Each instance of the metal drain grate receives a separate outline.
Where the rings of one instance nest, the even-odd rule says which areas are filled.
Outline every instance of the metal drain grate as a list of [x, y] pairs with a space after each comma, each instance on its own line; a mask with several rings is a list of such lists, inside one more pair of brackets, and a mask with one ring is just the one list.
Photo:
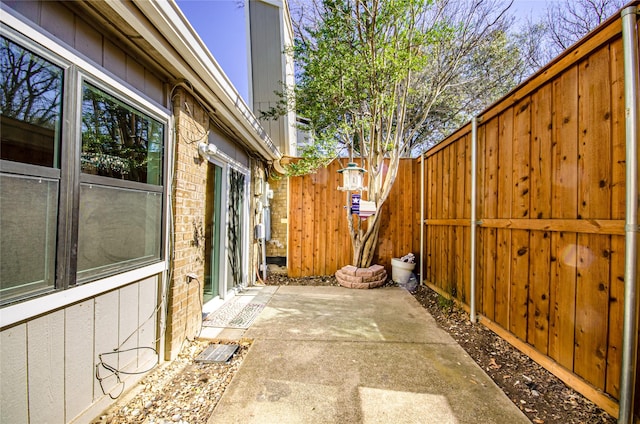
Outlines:
[[207, 347], [203, 352], [198, 355], [195, 359], [196, 362], [207, 363], [220, 363], [227, 362], [233, 355], [239, 347], [239, 345], [235, 344], [228, 345], [224, 344], [212, 344]]
[[253, 303], [245, 304], [234, 300], [233, 300], [219, 309], [209, 314], [202, 324], [207, 327], [230, 328], [235, 328], [246, 329], [251, 325], [265, 306], [263, 303]]

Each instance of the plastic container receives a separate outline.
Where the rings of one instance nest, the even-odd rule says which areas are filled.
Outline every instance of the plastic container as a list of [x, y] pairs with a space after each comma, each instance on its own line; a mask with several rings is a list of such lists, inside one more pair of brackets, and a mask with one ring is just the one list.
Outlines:
[[406, 284], [411, 276], [416, 264], [414, 263], [403, 262], [398, 258], [391, 258], [392, 272], [392, 280], [399, 284]]

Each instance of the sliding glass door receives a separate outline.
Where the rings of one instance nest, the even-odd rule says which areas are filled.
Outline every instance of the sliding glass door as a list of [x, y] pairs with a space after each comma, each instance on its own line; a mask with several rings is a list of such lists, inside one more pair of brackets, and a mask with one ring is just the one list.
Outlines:
[[222, 212], [223, 208], [223, 167], [209, 162], [208, 167], [206, 194], [206, 209], [205, 211], [207, 224], [205, 230], [205, 273], [204, 296], [204, 303], [215, 297], [220, 295], [220, 260], [224, 245], [221, 242], [221, 229], [224, 224]]

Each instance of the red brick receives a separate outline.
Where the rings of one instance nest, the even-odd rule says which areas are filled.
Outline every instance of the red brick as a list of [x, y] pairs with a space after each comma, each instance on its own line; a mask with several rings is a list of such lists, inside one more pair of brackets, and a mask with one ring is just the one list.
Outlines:
[[349, 275], [356, 276], [358, 268], [354, 266], [350, 265], [348, 265], [339, 270], [342, 271], [344, 274]]
[[369, 270], [373, 272], [374, 273], [378, 273], [385, 270], [383, 266], [381, 265], [376, 264], [369, 267]]
[[370, 277], [374, 275], [373, 271], [370, 270], [370, 268], [357, 268], [356, 273], [357, 276], [368, 277]]
[[386, 271], [383, 271], [383, 273], [379, 274], [369, 277], [363, 277], [363, 282], [369, 283], [372, 282], [385, 281], [387, 280], [387, 276]]
[[341, 279], [344, 281], [348, 281], [354, 283], [361, 283], [362, 281], [362, 277], [358, 277], [345, 273], [343, 269], [336, 271], [336, 277], [337, 279]]

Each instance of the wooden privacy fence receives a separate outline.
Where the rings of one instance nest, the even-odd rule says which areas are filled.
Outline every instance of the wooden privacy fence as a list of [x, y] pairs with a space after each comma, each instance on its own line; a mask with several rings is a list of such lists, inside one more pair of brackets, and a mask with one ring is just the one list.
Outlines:
[[[625, 113], [621, 19], [610, 21], [506, 97], [482, 113], [477, 124], [477, 204], [476, 299], [481, 321], [612, 414], [617, 415], [621, 361], [624, 282], [625, 168]], [[471, 129], [471, 123], [425, 154], [426, 220], [424, 279], [441, 293], [451, 295], [467, 305], [470, 297]]]
[[[287, 265], [288, 275], [294, 277], [324, 275], [332, 275], [340, 268], [351, 263], [353, 256], [345, 208], [348, 204], [347, 193], [337, 190], [342, 183], [342, 177], [337, 171], [346, 166], [346, 161], [335, 160], [328, 167], [320, 169], [315, 173], [302, 177], [292, 177], [289, 181], [289, 200]], [[420, 248], [420, 169], [416, 160], [401, 159], [396, 182], [380, 213], [382, 221], [374, 263], [384, 265], [390, 275], [390, 263], [392, 257], [399, 257], [411, 252], [418, 256]], [[367, 195], [364, 191], [362, 198], [367, 200]]]

